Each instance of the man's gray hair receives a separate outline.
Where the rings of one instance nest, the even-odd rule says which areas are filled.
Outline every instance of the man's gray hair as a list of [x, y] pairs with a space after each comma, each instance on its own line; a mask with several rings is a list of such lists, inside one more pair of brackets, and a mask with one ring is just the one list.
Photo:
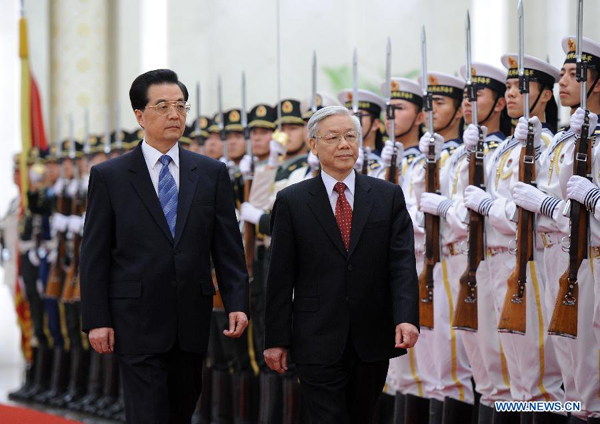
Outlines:
[[330, 116], [341, 115], [350, 117], [359, 136], [359, 140], [362, 139], [362, 132], [360, 120], [356, 116], [352, 115], [349, 109], [343, 106], [328, 106], [316, 111], [311, 117], [307, 125], [308, 135], [309, 139], [312, 138], [316, 140], [319, 124], [323, 120]]

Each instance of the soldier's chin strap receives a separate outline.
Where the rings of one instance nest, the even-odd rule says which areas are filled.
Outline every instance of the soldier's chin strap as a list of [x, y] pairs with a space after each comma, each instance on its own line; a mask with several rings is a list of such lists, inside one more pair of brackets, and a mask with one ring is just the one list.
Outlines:
[[[587, 98], [589, 99], [590, 95], [591, 95], [593, 90], [597, 84], [600, 78], [600, 69], [599, 71], [594, 79], [594, 80], [587, 92], [586, 97]], [[579, 108], [581, 106], [581, 102], [574, 106], [575, 108]]]
[[372, 114], [370, 113], [365, 113], [361, 111], [358, 112], [358, 117], [360, 121], [362, 128], [363, 117], [367, 116], [365, 115], [371, 116], [371, 124], [368, 130], [363, 136], [363, 140], [365, 140], [369, 136], [374, 124], [374, 121], [376, 117]]
[[538, 103], [544, 90], [547, 88], [544, 84], [543, 86], [540, 82], [540, 87], [539, 92], [533, 104], [530, 108], [529, 111], [530, 115], [532, 115], [532, 111], [534, 110]]
[[420, 112], [416, 114], [416, 115], [408, 130], [398, 135], [395, 135], [395, 138], [399, 139], [403, 137], [409, 133], [414, 127], [417, 119]]
[[500, 94], [496, 92], [496, 96], [493, 104], [489, 112], [485, 118], [477, 123], [480, 125], [482, 125], [488, 121], [491, 117], [498, 102], [500, 98]]
[[441, 132], [447, 129], [452, 123], [458, 111], [461, 106], [460, 102], [455, 108], [454, 112], [452, 116], [448, 122], [443, 128], [436, 130], [434, 131], [439, 134]]

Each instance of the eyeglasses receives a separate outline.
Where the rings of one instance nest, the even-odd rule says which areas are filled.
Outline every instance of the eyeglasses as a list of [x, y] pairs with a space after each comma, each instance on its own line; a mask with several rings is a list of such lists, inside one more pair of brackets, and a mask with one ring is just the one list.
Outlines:
[[316, 136], [315, 139], [321, 139], [329, 145], [338, 145], [341, 141], [343, 137], [346, 141], [351, 144], [356, 144], [359, 140], [359, 136], [358, 132], [354, 131], [350, 131], [344, 135], [338, 134], [328, 134], [324, 136]]
[[146, 106], [149, 108], [154, 108], [159, 115], [163, 116], [167, 115], [169, 111], [171, 106], [173, 106], [176, 112], [181, 115], [185, 115], [190, 111], [191, 105], [184, 101], [174, 101], [168, 102], [164, 101], [152, 106]]

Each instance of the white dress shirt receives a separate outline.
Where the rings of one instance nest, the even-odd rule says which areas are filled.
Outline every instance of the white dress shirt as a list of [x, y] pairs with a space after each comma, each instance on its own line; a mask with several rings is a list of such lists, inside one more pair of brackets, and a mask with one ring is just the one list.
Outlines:
[[[159, 175], [163, 165], [159, 160], [163, 153], [148, 144], [144, 140], [141, 145], [142, 152], [147, 166], [154, 189], [158, 197], [158, 191]], [[179, 190], [179, 147], [177, 142], [166, 154], [172, 158], [169, 164], [169, 170], [175, 181], [177, 187]]]
[[[321, 170], [321, 176], [326, 189], [327, 194], [334, 214], [335, 215], [336, 206], [337, 200], [339, 196], [338, 192], [334, 190], [334, 186], [338, 181], [326, 173], [325, 171]], [[344, 193], [346, 198], [352, 209], [353, 209], [355, 186], [355, 174], [354, 170], [342, 181], [346, 186]]]

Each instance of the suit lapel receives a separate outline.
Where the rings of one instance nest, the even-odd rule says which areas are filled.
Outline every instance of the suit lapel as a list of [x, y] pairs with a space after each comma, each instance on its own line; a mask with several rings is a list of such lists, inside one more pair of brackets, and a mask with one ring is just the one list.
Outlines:
[[132, 153], [130, 163], [129, 170], [132, 174], [131, 179], [131, 183], [142, 201], [150, 213], [169, 241], [173, 242], [173, 238], [170, 231], [156, 192], [153, 186], [147, 166], [142, 152], [140, 143]]
[[187, 151], [180, 146], [179, 151], [180, 178], [178, 202], [176, 227], [174, 245], [177, 245], [180, 239], [187, 220], [197, 183], [198, 177], [196, 164], [192, 160]]
[[347, 253], [343, 244], [342, 237], [336, 222], [324, 184], [320, 176], [317, 176], [310, 180], [312, 184], [309, 190], [311, 197], [308, 202], [309, 207], [331, 240], [344, 256], [346, 257]]
[[372, 199], [371, 187], [366, 177], [356, 172], [356, 179], [354, 199], [354, 205], [352, 217], [352, 223], [349, 248], [348, 253], [348, 257], [350, 257], [357, 245], [370, 213], [373, 204]]

